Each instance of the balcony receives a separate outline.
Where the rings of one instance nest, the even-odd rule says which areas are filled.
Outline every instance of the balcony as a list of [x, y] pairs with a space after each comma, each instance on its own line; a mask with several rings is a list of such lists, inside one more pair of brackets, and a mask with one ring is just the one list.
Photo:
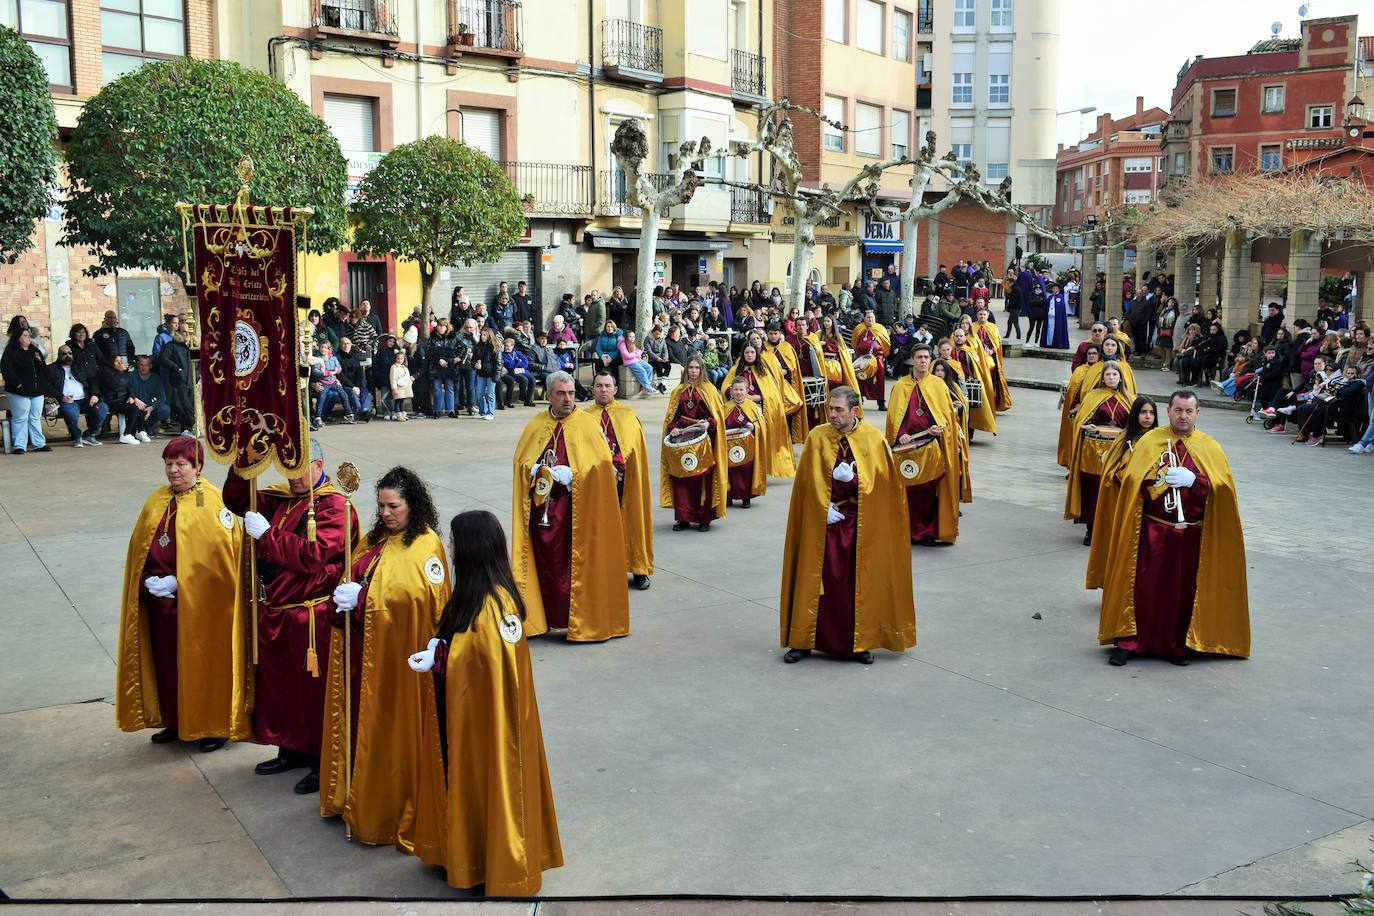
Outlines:
[[656, 85], [663, 83], [662, 30], [626, 20], [612, 20], [602, 21], [602, 65], [608, 76]]
[[[642, 211], [628, 202], [627, 184], [628, 180], [627, 174], [620, 169], [598, 172], [598, 187], [596, 211], [600, 215], [638, 217], [642, 215]], [[651, 183], [656, 190], [662, 190], [668, 186], [671, 176], [667, 173], [651, 173], [650, 178]]]
[[737, 49], [731, 49], [731, 83], [732, 97], [737, 101], [756, 103], [767, 101], [766, 78], [766, 60], [764, 56]]
[[735, 223], [765, 225], [771, 223], [771, 197], [761, 189], [750, 189], [730, 187], [731, 211], [730, 222]]
[[919, 4], [917, 19], [917, 31], [919, 35], [933, 35], [934, 31], [933, 0], [922, 0]]
[[590, 166], [509, 161], [502, 161], [500, 165], [522, 195], [530, 198], [523, 206], [527, 213], [537, 215], [590, 215], [593, 211], [592, 171]]
[[322, 39], [334, 38], [363, 39], [376, 41], [393, 47], [399, 43], [397, 23], [391, 3], [386, 0], [312, 0], [312, 26], [316, 37]]
[[524, 55], [523, 40], [522, 3], [515, 0], [448, 0], [448, 46], [450, 55], [455, 57], [470, 54], [516, 59]]

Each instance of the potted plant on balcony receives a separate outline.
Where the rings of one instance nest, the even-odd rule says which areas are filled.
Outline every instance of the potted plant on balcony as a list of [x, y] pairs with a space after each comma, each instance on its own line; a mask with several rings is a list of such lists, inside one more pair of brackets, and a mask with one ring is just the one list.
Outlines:
[[473, 46], [475, 43], [475, 35], [470, 29], [467, 23], [460, 23], [458, 37], [460, 45], [467, 46]]

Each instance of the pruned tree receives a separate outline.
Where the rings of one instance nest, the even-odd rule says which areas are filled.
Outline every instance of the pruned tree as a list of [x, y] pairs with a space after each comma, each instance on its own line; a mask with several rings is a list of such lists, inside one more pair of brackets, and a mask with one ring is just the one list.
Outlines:
[[708, 138], [682, 143], [671, 172], [661, 179], [645, 169], [650, 150], [643, 124], [637, 119], [629, 119], [619, 124], [611, 145], [611, 151], [626, 176], [626, 201], [642, 211], [635, 299], [636, 331], [645, 333], [652, 322], [652, 290], [653, 270], [661, 217], [667, 208], [689, 203], [703, 182], [702, 171], [713, 146]]
[[34, 222], [46, 213], [50, 204], [49, 192], [56, 184], [58, 126], [49, 88], [49, 80], [42, 63], [27, 42], [12, 29], [0, 25], [0, 132], [8, 140], [0, 152], [0, 263], [11, 263], [31, 246]]

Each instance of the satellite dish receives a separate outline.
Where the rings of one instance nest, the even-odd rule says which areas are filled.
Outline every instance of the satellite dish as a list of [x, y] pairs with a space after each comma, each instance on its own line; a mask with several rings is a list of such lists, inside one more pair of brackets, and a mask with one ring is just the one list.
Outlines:
[[1271, 25], [1271, 33], [1276, 39], [1282, 31], [1282, 23], [1279, 21], [1274, 21]]

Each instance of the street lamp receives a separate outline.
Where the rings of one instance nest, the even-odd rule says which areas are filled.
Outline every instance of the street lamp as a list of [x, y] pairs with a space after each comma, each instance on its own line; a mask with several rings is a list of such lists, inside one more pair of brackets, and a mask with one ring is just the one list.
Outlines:
[[1098, 110], [1096, 106], [1085, 106], [1080, 108], [1057, 112], [1057, 117], [1072, 114], [1080, 114], [1080, 115], [1092, 113]]

